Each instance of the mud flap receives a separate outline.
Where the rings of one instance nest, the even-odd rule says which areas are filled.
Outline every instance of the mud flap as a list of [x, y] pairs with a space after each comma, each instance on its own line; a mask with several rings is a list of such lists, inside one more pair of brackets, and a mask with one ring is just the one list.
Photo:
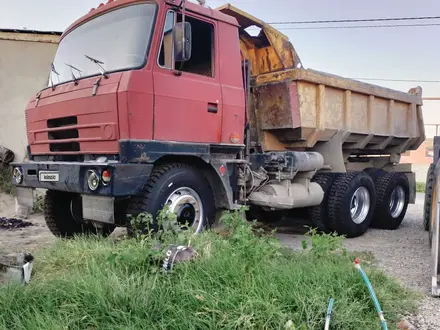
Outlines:
[[105, 197], [86, 195], [82, 195], [82, 201], [83, 217], [85, 220], [89, 220], [109, 224], [115, 224], [114, 207], [114, 197]]
[[16, 190], [16, 199], [18, 206], [27, 208], [32, 209], [34, 205], [34, 190], [33, 188], [29, 188], [17, 187]]

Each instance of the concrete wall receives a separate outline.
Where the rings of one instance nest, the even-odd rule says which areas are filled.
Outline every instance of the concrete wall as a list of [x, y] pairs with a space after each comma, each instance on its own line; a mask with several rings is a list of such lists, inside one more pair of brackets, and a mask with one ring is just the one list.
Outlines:
[[35, 36], [24, 33], [4, 33], [0, 32], [0, 144], [12, 150], [16, 156], [15, 161], [21, 161], [25, 157], [27, 142], [25, 122], [25, 108], [27, 103], [30, 98], [47, 85], [49, 75], [50, 65], [57, 49], [58, 36], [44, 36], [39, 35]]

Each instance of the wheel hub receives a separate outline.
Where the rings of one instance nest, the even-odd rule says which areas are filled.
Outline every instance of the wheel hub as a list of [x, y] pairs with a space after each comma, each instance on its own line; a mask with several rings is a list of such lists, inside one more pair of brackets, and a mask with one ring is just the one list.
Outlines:
[[398, 218], [401, 214], [404, 208], [405, 204], [405, 192], [402, 186], [397, 186], [393, 191], [391, 195], [389, 207], [390, 213], [393, 218]]
[[350, 205], [350, 211], [352, 219], [356, 224], [360, 224], [364, 222], [368, 215], [370, 208], [370, 194], [367, 188], [363, 187], [359, 187], [355, 192], [352, 197]]
[[184, 187], [178, 189], [172, 193], [166, 201], [166, 205], [169, 207], [169, 211], [176, 214], [178, 223], [183, 226], [186, 226], [195, 230], [196, 233], [200, 232], [203, 227], [203, 218], [204, 218], [202, 202], [199, 195], [191, 188]]

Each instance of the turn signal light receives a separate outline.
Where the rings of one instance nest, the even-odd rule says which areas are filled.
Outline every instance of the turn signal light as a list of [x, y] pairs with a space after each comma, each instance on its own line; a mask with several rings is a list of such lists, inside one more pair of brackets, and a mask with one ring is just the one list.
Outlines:
[[102, 181], [104, 185], [108, 185], [110, 183], [111, 179], [111, 172], [108, 170], [104, 170], [102, 173]]
[[230, 137], [230, 141], [235, 144], [239, 143], [240, 141], [240, 135], [237, 133], [232, 133]]

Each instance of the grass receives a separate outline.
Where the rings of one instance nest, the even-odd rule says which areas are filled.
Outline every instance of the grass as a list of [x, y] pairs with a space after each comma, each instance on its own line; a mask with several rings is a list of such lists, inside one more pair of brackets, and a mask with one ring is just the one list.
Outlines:
[[[116, 240], [79, 237], [73, 240], [58, 240], [53, 247], [37, 253], [32, 282], [27, 286], [12, 286], [0, 288], [0, 329], [186, 329], [284, 329], [286, 322], [292, 320], [296, 329], [323, 329], [327, 304], [330, 297], [335, 298], [334, 312], [331, 329], [380, 329], [379, 321], [366, 287], [352, 263], [353, 257], [341, 249], [342, 238], [330, 235], [320, 236], [312, 232], [311, 247], [304, 242], [304, 251], [294, 252], [284, 248], [273, 238], [254, 231], [248, 224], [238, 220], [238, 216], [233, 214], [225, 218], [226, 228], [221, 232], [207, 232], [192, 238], [191, 243], [198, 253], [197, 258], [193, 261], [177, 265], [168, 274], [160, 270], [164, 255], [151, 247], [158, 245], [157, 238]], [[384, 310], [391, 330], [403, 314], [415, 308], [415, 296], [378, 270], [369, 265], [366, 269]], [[187, 243], [188, 235], [163, 233], [162, 242]]]
[[419, 193], [425, 193], [426, 188], [426, 184], [422, 182], [417, 182], [416, 185], [416, 191]]
[[5, 168], [1, 166], [0, 167], [0, 192], [2, 192], [8, 194], [14, 194], [15, 190], [13, 185], [12, 184], [12, 177], [11, 170], [9, 167]]

